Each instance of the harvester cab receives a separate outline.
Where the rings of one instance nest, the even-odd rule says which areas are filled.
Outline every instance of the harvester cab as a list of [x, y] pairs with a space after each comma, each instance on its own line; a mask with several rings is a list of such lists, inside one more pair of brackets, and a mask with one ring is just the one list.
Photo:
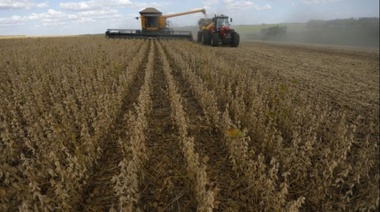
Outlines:
[[121, 29], [108, 29], [105, 34], [107, 38], [147, 38], [151, 37], [160, 38], [177, 38], [182, 39], [193, 40], [192, 31], [174, 31], [171, 27], [171, 23], [166, 19], [173, 17], [191, 14], [201, 12], [204, 14], [206, 13], [205, 9], [199, 9], [178, 13], [171, 14], [167, 15], [162, 15], [162, 12], [154, 8], [149, 7], [139, 12], [141, 16], [135, 18], [141, 20], [141, 30]]
[[197, 41], [206, 45], [218, 46], [220, 44], [225, 45], [229, 45], [233, 47], [238, 47], [240, 40], [240, 36], [235, 30], [230, 28], [230, 22], [232, 22], [232, 18], [228, 18], [230, 17], [223, 15], [217, 16], [216, 15], [211, 19], [200, 19], [198, 22], [200, 31], [198, 31], [198, 36]]

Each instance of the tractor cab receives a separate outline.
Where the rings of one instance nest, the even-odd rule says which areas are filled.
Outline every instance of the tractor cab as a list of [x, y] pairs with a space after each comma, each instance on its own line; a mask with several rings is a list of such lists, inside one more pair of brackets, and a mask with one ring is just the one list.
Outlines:
[[216, 16], [213, 18], [213, 22], [216, 30], [220, 29], [220, 27], [229, 27], [230, 25], [230, 21], [232, 22], [232, 19], [229, 21], [229, 17], [228, 16], [220, 15], [221, 16]]

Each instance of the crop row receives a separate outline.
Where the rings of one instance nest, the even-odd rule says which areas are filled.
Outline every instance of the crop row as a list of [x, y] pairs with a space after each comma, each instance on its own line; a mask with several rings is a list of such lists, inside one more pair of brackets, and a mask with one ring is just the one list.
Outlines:
[[149, 42], [150, 50], [148, 55], [148, 59], [145, 71], [144, 83], [143, 83], [137, 102], [139, 103], [127, 114], [128, 124], [128, 140], [121, 138], [118, 142], [123, 154], [119, 156], [123, 158], [119, 164], [120, 170], [119, 174], [113, 177], [112, 179], [114, 186], [115, 195], [117, 196], [119, 201], [118, 206], [118, 210], [125, 211], [135, 211], [139, 209], [136, 206], [140, 199], [139, 194], [139, 178], [142, 178], [142, 174], [141, 170], [143, 165], [147, 159], [146, 149], [145, 145], [146, 139], [145, 133], [147, 130], [147, 117], [150, 113], [151, 103], [151, 98], [150, 96], [154, 62], [154, 49], [151, 41]]
[[194, 192], [198, 203], [197, 210], [200, 211], [211, 211], [214, 206], [214, 195], [212, 190], [206, 190], [206, 186], [208, 183], [207, 175], [205, 170], [206, 166], [200, 162], [198, 154], [194, 150], [194, 138], [188, 136], [188, 124], [186, 118], [186, 113], [183, 109], [181, 102], [181, 97], [177, 91], [177, 87], [171, 74], [171, 69], [161, 45], [159, 49], [162, 61], [164, 74], [168, 85], [169, 95], [171, 100], [172, 116], [176, 123], [178, 128], [181, 142], [182, 151], [187, 162], [187, 168], [189, 173], [191, 177], [192, 182], [194, 182]]

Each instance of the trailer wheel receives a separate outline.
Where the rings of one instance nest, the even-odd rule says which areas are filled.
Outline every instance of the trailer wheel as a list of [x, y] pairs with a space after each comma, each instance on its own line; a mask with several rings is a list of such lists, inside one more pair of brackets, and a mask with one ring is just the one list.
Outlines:
[[210, 45], [211, 43], [211, 33], [207, 30], [203, 30], [202, 33], [202, 43], [205, 45]]
[[200, 43], [202, 42], [202, 31], [198, 31], [197, 36], [197, 42]]
[[232, 34], [231, 48], [232, 47], [237, 47], [239, 45], [240, 41], [240, 36], [239, 34], [235, 32], [235, 33]]
[[218, 46], [219, 44], [219, 34], [216, 32], [212, 34], [212, 38], [211, 43], [212, 46]]

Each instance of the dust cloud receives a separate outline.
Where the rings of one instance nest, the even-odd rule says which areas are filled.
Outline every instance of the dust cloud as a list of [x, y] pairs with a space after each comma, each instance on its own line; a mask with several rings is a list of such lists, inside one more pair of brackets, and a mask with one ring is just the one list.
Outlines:
[[[379, 18], [363, 18], [353, 19], [355, 18], [329, 20], [325, 21], [319, 20], [311, 20], [305, 23], [293, 23], [271, 24], [249, 25], [232, 25], [231, 27], [240, 34], [241, 41], [246, 41], [250, 40], [283, 42], [316, 44], [329, 45], [334, 45], [354, 47], [364, 48], [379, 49]], [[180, 30], [191, 31], [195, 40], [199, 29], [198, 25], [191, 25], [193, 26], [179, 27], [174, 27], [174, 30]]]
[[286, 42], [305, 43], [331, 45], [339, 45], [357, 47], [379, 49], [379, 18], [363, 18], [355, 19], [351, 18], [349, 19], [339, 19], [327, 21], [313, 20], [309, 21], [306, 23], [291, 23], [267, 26], [262, 25], [254, 31], [245, 30], [240, 34], [243, 34], [242, 38], [246, 40], [254, 40], [277, 41]]

